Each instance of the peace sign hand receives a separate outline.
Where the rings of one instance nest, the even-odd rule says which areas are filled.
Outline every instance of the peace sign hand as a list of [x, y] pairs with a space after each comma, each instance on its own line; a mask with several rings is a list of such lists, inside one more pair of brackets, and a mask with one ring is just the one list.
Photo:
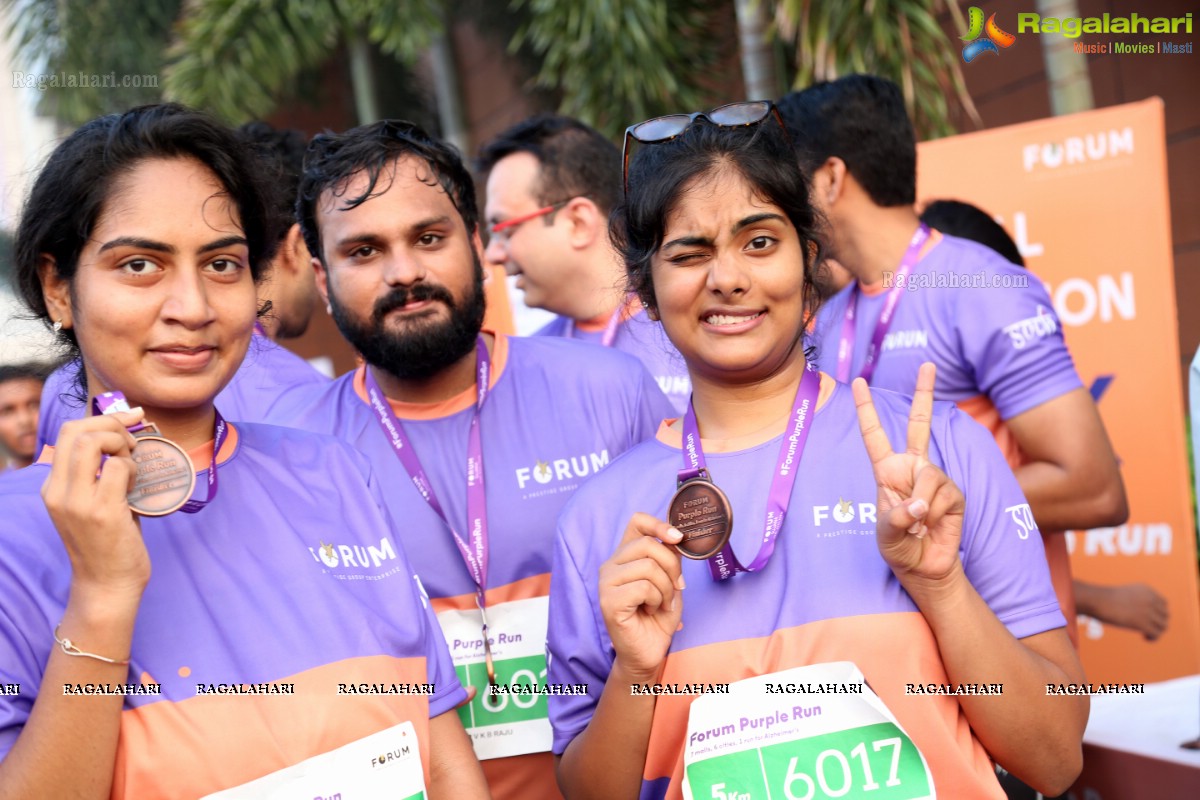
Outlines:
[[935, 583], [950, 577], [957, 565], [965, 503], [963, 494], [952, 480], [927, 458], [930, 433], [936, 367], [928, 362], [921, 365], [909, 417], [906, 452], [895, 453], [879, 421], [867, 383], [860, 378], [852, 386], [862, 437], [872, 464], [877, 487], [877, 544], [882, 555], [900, 580], [911, 577]]

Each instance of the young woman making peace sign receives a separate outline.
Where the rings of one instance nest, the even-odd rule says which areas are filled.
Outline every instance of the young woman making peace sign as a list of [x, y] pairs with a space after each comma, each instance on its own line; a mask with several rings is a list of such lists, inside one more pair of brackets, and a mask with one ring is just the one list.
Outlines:
[[588, 684], [588, 695], [550, 698], [561, 784], [568, 797], [764, 797], [1003, 798], [990, 759], [1050, 794], [1065, 789], [1079, 772], [1087, 699], [1047, 696], [1045, 685], [1081, 680], [1082, 670], [1065, 634], [1039, 538], [1029, 535], [1021, 492], [987, 431], [947, 405], [932, 403], [933, 367], [924, 367], [913, 397], [841, 385], [812, 367], [804, 351], [805, 331], [815, 311], [816, 224], [804, 180], [767, 104], [743, 104], [702, 115], [677, 115], [630, 128], [644, 143], [628, 171], [626, 205], [614, 218], [614, 236], [624, 253], [631, 283], [687, 362], [694, 389], [691, 410], [583, 486], [561, 516], [550, 609], [550, 683]]

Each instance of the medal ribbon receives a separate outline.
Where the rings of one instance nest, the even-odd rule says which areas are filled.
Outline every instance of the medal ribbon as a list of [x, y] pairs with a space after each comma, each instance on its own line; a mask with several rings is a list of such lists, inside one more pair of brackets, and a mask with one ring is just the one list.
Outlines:
[[[214, 426], [214, 438], [212, 462], [208, 472], [206, 496], [204, 500], [189, 499], [179, 510], [185, 513], [197, 513], [216, 497], [218, 489], [218, 472], [217, 457], [228, 433], [228, 425], [218, 410], [214, 408], [215, 421]], [[131, 410], [122, 392], [114, 391], [100, 394], [95, 397], [92, 404], [93, 414], [107, 414]], [[149, 427], [141, 422], [127, 428], [132, 435]]]
[[[918, 260], [922, 248], [931, 234], [930, 228], [922, 222], [913, 236], [894, 277], [894, 284], [885, 301], [884, 306], [876, 325], [860, 374], [863, 379], [870, 383], [883, 341], [890, 327], [898, 301], [904, 290], [905, 281]], [[837, 365], [837, 380], [846, 384], [851, 381], [850, 370], [856, 334], [855, 318], [861, 290], [856, 280], [846, 308], [839, 345]]]
[[483, 637], [489, 682], [495, 685], [495, 676], [488, 636], [485, 593], [488, 567], [488, 541], [485, 485], [483, 471], [480, 414], [489, 390], [490, 378], [490, 359], [484, 338], [479, 336], [476, 343], [476, 372], [477, 398], [469, 429], [467, 457], [467, 510], [469, 539], [465, 540], [445, 512], [400, 420], [392, 410], [369, 367], [365, 369], [365, 383], [369, 401], [375, 413], [376, 420], [420, 495], [448, 527], [477, 588], [477, 603], [483, 617]]
[[[745, 567], [738, 561], [729, 542], [716, 554], [707, 560], [713, 580], [725, 580], [740, 572], [755, 572], [765, 567], [773, 553], [778, 535], [782, 527], [797, 476], [799, 463], [811, 429], [810, 419], [815, 412], [820, 388], [820, 375], [811, 360], [806, 365], [794, 399], [790, 425], [781, 442], [777, 465], [770, 486], [760, 549], [752, 562]], [[683, 422], [683, 455], [684, 469], [677, 474], [679, 483], [698, 478], [709, 479], [693, 407], [690, 401]]]

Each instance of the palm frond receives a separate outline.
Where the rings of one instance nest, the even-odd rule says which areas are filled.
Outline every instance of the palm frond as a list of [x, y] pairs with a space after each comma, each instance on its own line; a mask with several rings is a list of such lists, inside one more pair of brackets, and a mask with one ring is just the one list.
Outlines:
[[168, 97], [209, 109], [233, 122], [264, 116], [274, 110], [300, 72], [320, 66], [349, 36], [364, 33], [368, 41], [403, 61], [413, 61], [441, 28], [439, 0], [189, 0], [178, 28], [180, 36], [171, 48], [166, 84]]
[[776, 7], [776, 32], [794, 47], [796, 55], [795, 89], [854, 72], [869, 72], [889, 78], [901, 86], [910, 114], [920, 136], [931, 138], [955, 133], [954, 118], [959, 113], [980, 126], [980, 118], [962, 77], [958, 44], [945, 35], [937, 14], [946, 7], [959, 28], [964, 24], [956, 0], [872, 0], [864, 5], [823, 0], [778, 0]]
[[182, 0], [142, 0], [133, 14], [126, 3], [119, 0], [2, 0], [9, 20], [8, 38], [14, 43], [18, 65], [24, 72], [57, 77], [57, 83], [69, 82], [67, 86], [55, 86], [48, 81], [39, 104], [39, 111], [74, 126], [99, 115], [120, 111], [136, 105], [159, 101], [162, 96], [165, 45]]
[[270, 113], [287, 87], [305, 67], [321, 63], [336, 47], [343, 23], [333, 3], [298, 0], [189, 0], [178, 26], [178, 40], [170, 47], [166, 86], [168, 98], [207, 109], [236, 123]]
[[512, 9], [527, 12], [527, 22], [515, 35], [509, 51], [527, 48], [542, 61], [534, 82], [537, 88], [561, 91], [560, 112], [580, 118], [613, 137], [629, 124], [656, 115], [698, 108], [703, 101], [705, 81], [719, 51], [714, 41], [712, 22], [717, 2], [701, 0], [512, 0]]

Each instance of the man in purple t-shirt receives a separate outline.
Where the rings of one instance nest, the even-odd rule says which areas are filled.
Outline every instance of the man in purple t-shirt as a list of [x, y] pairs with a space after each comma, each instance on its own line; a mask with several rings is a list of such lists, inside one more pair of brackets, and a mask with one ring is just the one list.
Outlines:
[[635, 301], [626, 297], [624, 265], [608, 239], [608, 218], [621, 193], [621, 155], [615, 146], [597, 131], [570, 117], [545, 114], [526, 119], [501, 133], [482, 148], [477, 168], [488, 174], [485, 216], [491, 234], [484, 256], [489, 265], [502, 265], [525, 293], [525, 304], [553, 312], [558, 316], [535, 334], [582, 339], [632, 353], [642, 361], [681, 415], [690, 397], [691, 383], [684, 362], [658, 323]]
[[485, 309], [473, 182], [456, 152], [409, 123], [386, 121], [315, 139], [308, 152], [300, 202], [301, 223], [316, 266], [318, 284], [342, 333], [362, 356], [366, 364], [336, 381], [295, 419], [298, 426], [339, 436], [363, 452], [388, 488], [385, 497], [450, 646], [460, 680], [478, 693], [461, 711], [495, 798], [557, 796], [546, 699], [533, 689], [545, 685], [547, 609], [556, 515], [580, 483], [653, 432], [673, 409], [637, 359], [618, 350], [550, 337], [511, 338], [481, 329]]
[[812, 177], [812, 201], [828, 221], [827, 243], [833, 257], [856, 278], [823, 306], [814, 330], [819, 366], [845, 383], [862, 374], [872, 386], [908, 393], [922, 361], [933, 361], [938, 367], [937, 399], [953, 401], [992, 431], [1033, 510], [1026, 529], [1042, 531], [1057, 593], [1073, 632], [1074, 605], [1064, 536], [1051, 532], [1121, 524], [1129, 513], [1117, 462], [1094, 402], [1076, 373], [1049, 296], [1042, 285], [986, 247], [921, 227], [915, 208], [916, 164], [915, 136], [898, 87], [884, 78], [854, 75], [786, 95], [779, 104], [802, 164]]

